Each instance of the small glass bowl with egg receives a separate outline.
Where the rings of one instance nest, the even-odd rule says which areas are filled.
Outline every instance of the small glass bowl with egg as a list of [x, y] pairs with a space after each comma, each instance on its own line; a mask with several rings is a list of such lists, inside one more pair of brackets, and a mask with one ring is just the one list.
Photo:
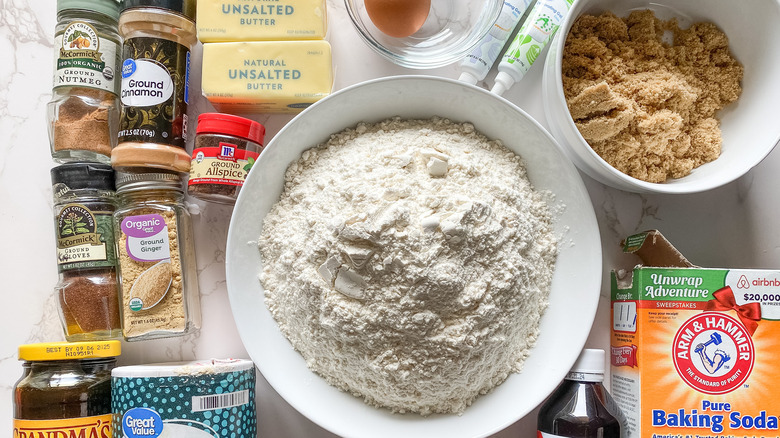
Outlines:
[[493, 26], [501, 10], [504, 0], [344, 0], [349, 15], [359, 34], [370, 47], [386, 58], [403, 67], [419, 69], [436, 68], [461, 60], [468, 54]]

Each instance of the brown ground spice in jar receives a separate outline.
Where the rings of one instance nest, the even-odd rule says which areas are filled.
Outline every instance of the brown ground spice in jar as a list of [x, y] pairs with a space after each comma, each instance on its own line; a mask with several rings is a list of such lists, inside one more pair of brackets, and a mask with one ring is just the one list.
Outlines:
[[119, 309], [116, 273], [112, 270], [97, 270], [93, 273], [67, 271], [64, 275], [64, 279], [58, 292], [61, 314], [67, 333], [74, 335], [81, 333], [85, 334], [103, 331], [108, 332], [120, 327]]
[[[737, 99], [741, 92], [740, 82], [743, 76], [743, 68], [730, 54], [727, 36], [712, 23], [695, 23], [687, 29], [680, 29], [676, 20], [662, 21], [656, 18], [651, 10], [632, 12], [625, 20], [608, 11], [598, 16], [584, 15], [577, 19], [567, 37], [562, 60], [563, 88], [570, 112], [580, 133], [597, 154], [618, 170], [637, 179], [658, 183], [688, 175], [692, 169], [719, 157], [722, 140], [716, 112]], [[673, 35], [673, 44], [663, 43], [664, 33]]]
[[[141, 262], [133, 259], [126, 253], [127, 237], [124, 233], [120, 233], [119, 243], [120, 253], [120, 270], [122, 281], [123, 331], [124, 335], [129, 338], [139, 336], [154, 331], [180, 332], [185, 330], [186, 324], [186, 317], [184, 299], [182, 288], [182, 269], [179, 250], [176, 217], [174, 211], [161, 211], [156, 209], [140, 208], [125, 214], [124, 217], [152, 214], [160, 214], [164, 219], [167, 227], [170, 256], [170, 281], [158, 282], [154, 281], [148, 282], [141, 279], [142, 274], [150, 274], [154, 276], [154, 266], [161, 262]], [[132, 298], [151, 298], [158, 297], [164, 294], [163, 300], [150, 308], [137, 311], [131, 310], [128, 306]], [[140, 284], [142, 297], [133, 289], [136, 283]], [[144, 301], [144, 308], [148, 302]], [[155, 300], [147, 305], [154, 304]]]
[[54, 150], [86, 150], [110, 156], [115, 132], [115, 127], [110, 126], [117, 123], [118, 111], [116, 107], [116, 95], [99, 89], [75, 87], [70, 91], [71, 95], [62, 102], [58, 109], [58, 116], [54, 121]]

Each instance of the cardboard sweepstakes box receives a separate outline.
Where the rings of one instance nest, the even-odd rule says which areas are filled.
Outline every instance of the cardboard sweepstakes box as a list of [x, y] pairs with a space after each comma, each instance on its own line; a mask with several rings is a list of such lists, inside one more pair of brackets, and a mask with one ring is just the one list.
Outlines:
[[630, 272], [611, 272], [612, 317], [611, 346], [611, 393], [627, 418], [631, 438], [770, 437], [779, 437], [778, 419], [780, 412], [780, 275], [780, 270], [762, 270], [701, 268], [692, 264], [657, 231], [653, 230], [628, 237], [623, 243], [624, 252], [638, 255], [643, 262]]

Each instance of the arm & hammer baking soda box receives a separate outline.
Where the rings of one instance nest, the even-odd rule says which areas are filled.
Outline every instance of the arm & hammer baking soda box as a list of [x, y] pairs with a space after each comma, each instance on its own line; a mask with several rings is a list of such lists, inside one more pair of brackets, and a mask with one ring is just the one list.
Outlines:
[[612, 321], [611, 346], [611, 393], [628, 419], [630, 438], [780, 437], [780, 270], [717, 269], [694, 266], [656, 230], [629, 236], [623, 243], [623, 252], [637, 254], [643, 262], [630, 272], [611, 272]]

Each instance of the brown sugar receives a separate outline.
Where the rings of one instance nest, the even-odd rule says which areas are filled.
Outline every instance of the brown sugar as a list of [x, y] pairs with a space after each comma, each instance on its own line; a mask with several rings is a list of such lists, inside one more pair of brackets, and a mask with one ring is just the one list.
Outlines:
[[[595, 152], [616, 169], [637, 179], [657, 183], [687, 175], [693, 169], [719, 157], [722, 140], [716, 112], [740, 97], [743, 68], [730, 54], [727, 36], [711, 23], [697, 23], [686, 29], [680, 29], [675, 19], [664, 21], [657, 19], [651, 10], [632, 12], [625, 20], [608, 11], [598, 16], [584, 15], [578, 18], [572, 27], [565, 45], [562, 64], [564, 93], [571, 114], [579, 131]], [[666, 34], [672, 38], [671, 45], [664, 42]]]

